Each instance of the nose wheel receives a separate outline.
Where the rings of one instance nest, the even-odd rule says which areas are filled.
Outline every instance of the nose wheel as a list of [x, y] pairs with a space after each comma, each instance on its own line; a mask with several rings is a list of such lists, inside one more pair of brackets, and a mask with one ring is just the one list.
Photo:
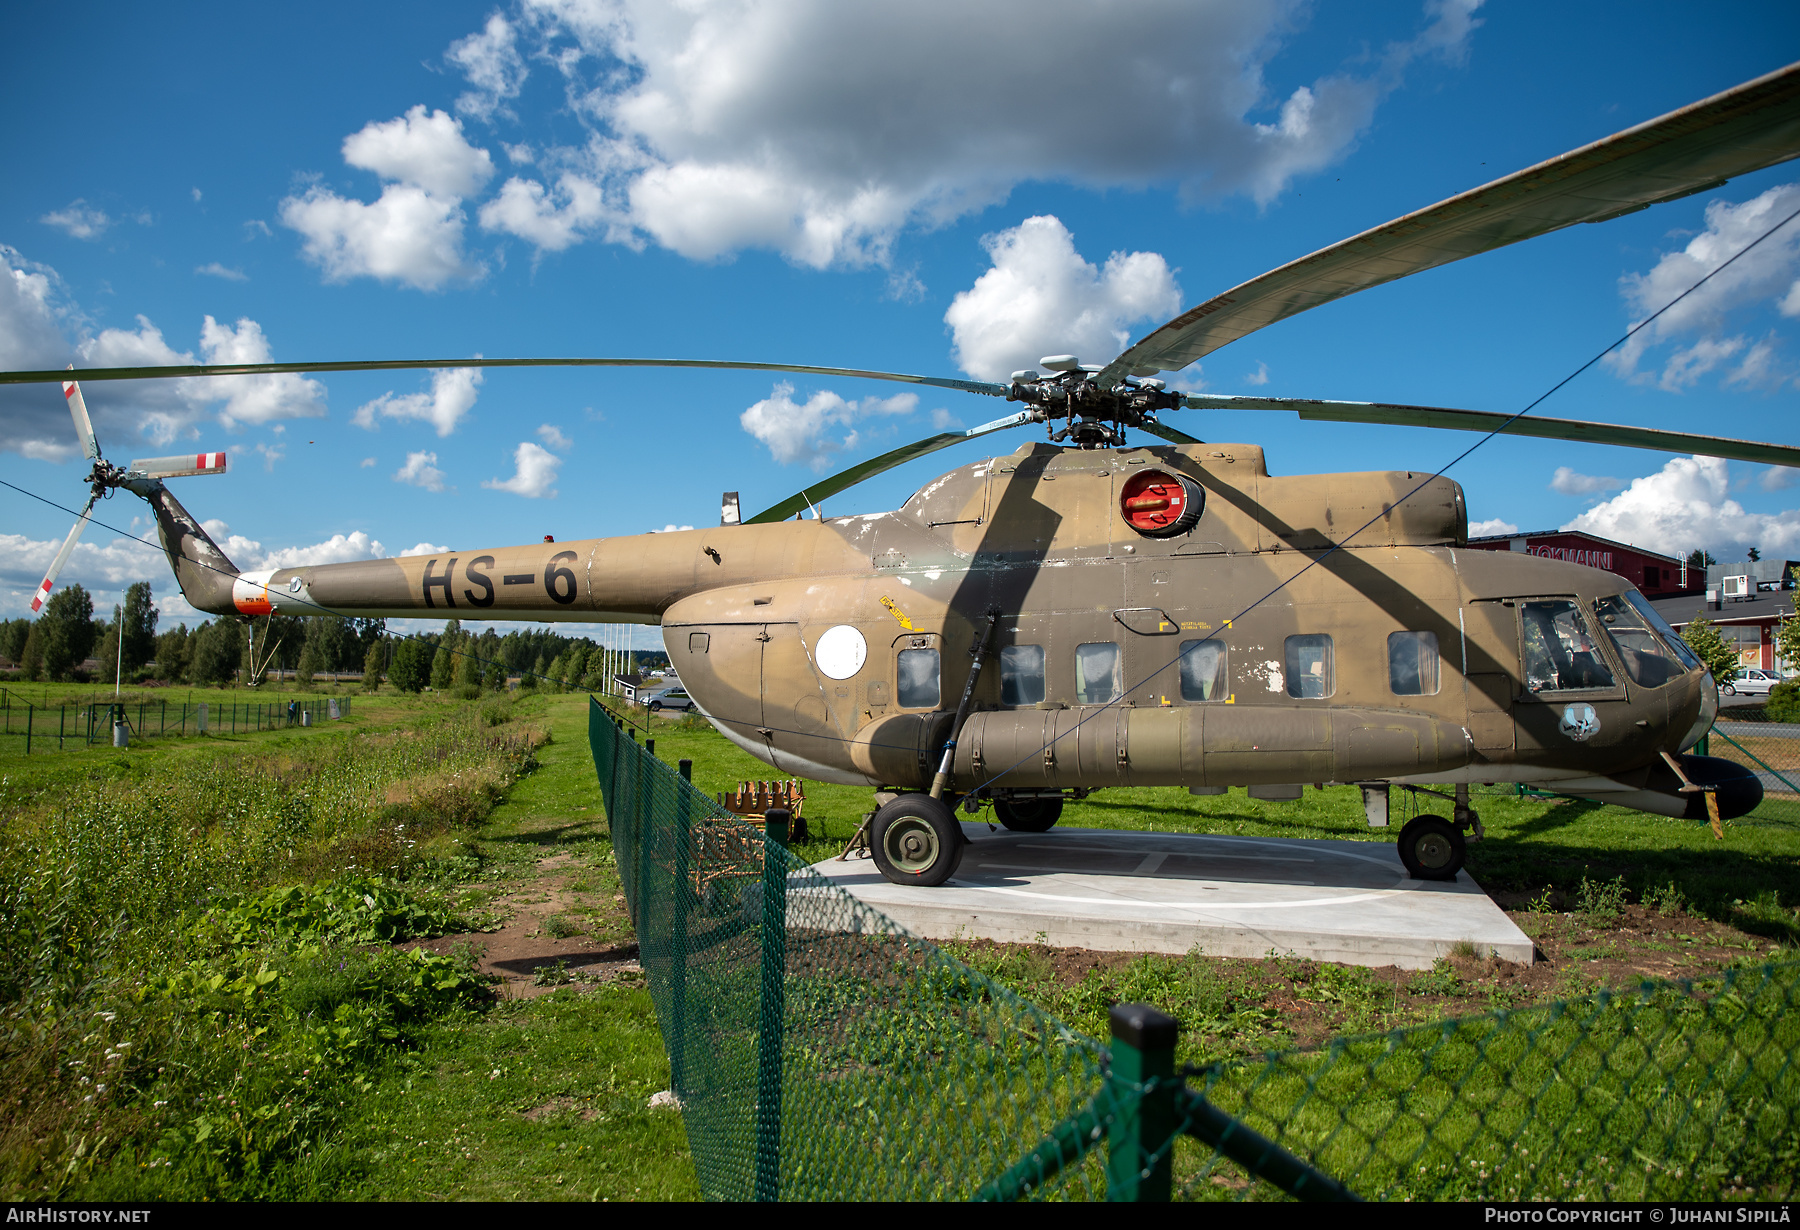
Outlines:
[[1452, 881], [1464, 864], [1466, 856], [1466, 843], [1462, 832], [1449, 821], [1434, 816], [1420, 816], [1407, 823], [1401, 831], [1398, 842], [1400, 857], [1412, 878], [1421, 880]]
[[964, 854], [965, 840], [949, 806], [924, 794], [906, 794], [889, 802], [876, 812], [870, 830], [871, 854], [883, 877], [897, 884], [936, 887], [952, 877]]

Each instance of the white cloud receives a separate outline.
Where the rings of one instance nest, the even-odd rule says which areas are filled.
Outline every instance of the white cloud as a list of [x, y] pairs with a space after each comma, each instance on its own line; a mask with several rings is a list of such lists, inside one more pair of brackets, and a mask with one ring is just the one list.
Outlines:
[[689, 531], [695, 528], [691, 525], [676, 525], [672, 523], [666, 525], [660, 530], [650, 530], [649, 533], [664, 533], [685, 531]]
[[[227, 427], [325, 415], [325, 389], [319, 382], [284, 373], [280, 375], [156, 381], [130, 385], [99, 381], [82, 389], [104, 451], [122, 453], [139, 437], [159, 446], [180, 438], [197, 439], [202, 422], [214, 416]], [[176, 349], [150, 319], [139, 315], [136, 329], [109, 328], [92, 335], [81, 311], [68, 301], [55, 270], [27, 260], [14, 250], [0, 245], [0, 369], [57, 369], [74, 360], [78, 366], [149, 366], [196, 363], [193, 351]], [[55, 385], [0, 388], [0, 447], [31, 457], [59, 460], [79, 454], [65, 404]], [[207, 363], [250, 363], [270, 361], [273, 349], [258, 323], [246, 317], [227, 327], [208, 315], [202, 321], [198, 348]]]
[[516, 177], [507, 179], [498, 197], [482, 206], [478, 216], [484, 229], [512, 234], [532, 243], [541, 250], [560, 251], [587, 238], [584, 233], [607, 216], [601, 189], [595, 182], [572, 174], [561, 175], [555, 193], [549, 193], [540, 182]]
[[89, 207], [83, 199], [77, 199], [63, 210], [53, 211], [41, 217], [40, 222], [60, 229], [75, 238], [84, 239], [97, 238], [111, 226], [114, 220], [103, 211]]
[[377, 463], [376, 458], [372, 457], [364, 458], [360, 463], [359, 468], [373, 468]]
[[483, 372], [475, 368], [435, 369], [431, 374], [432, 386], [430, 391], [397, 396], [391, 391], [357, 409], [352, 418], [353, 425], [375, 431], [378, 418], [425, 421], [435, 426], [440, 437], [448, 437], [472, 409], [478, 397], [478, 388], [483, 382]]
[[1757, 546], [1766, 554], [1793, 553], [1800, 544], [1800, 509], [1773, 514], [1750, 513], [1729, 496], [1728, 464], [1722, 459], [1705, 457], [1672, 458], [1658, 473], [1634, 479], [1622, 493], [1590, 509], [1563, 526], [1563, 530], [1578, 530], [1672, 555], [1683, 555], [1700, 546], [1721, 558], [1741, 558], [1746, 548]]
[[573, 441], [568, 437], [556, 426], [549, 424], [543, 424], [538, 429], [537, 434], [547, 447], [556, 451], [565, 452], [573, 447]]
[[1131, 339], [1126, 326], [1137, 320], [1168, 318], [1181, 308], [1181, 292], [1164, 259], [1155, 253], [1112, 253], [1102, 271], [1083, 259], [1075, 249], [1072, 236], [1056, 217], [1028, 217], [1018, 226], [983, 239], [993, 266], [955, 299], [943, 318], [952, 330], [956, 360], [963, 370], [982, 379], [999, 380], [1049, 354], [1076, 353], [1085, 362], [1102, 363], [1120, 353]]
[[518, 96], [528, 71], [516, 47], [514, 28], [500, 13], [491, 14], [484, 29], [452, 44], [445, 57], [448, 61], [461, 70], [474, 89], [459, 96], [456, 104], [458, 111], [486, 120], [504, 107], [504, 103]]
[[1785, 489], [1794, 485], [1796, 481], [1800, 481], [1800, 472], [1788, 467], [1772, 466], [1765, 470], [1757, 480], [1758, 486], [1765, 491], [1772, 491]]
[[442, 492], [445, 488], [444, 479], [446, 474], [436, 466], [438, 458], [436, 452], [420, 451], [408, 453], [406, 462], [392, 477], [394, 481], [417, 486], [435, 492]]
[[253, 451], [262, 455], [264, 459], [265, 471], [272, 472], [277, 461], [281, 460], [285, 455], [285, 446], [278, 445], [273, 447], [258, 441], [253, 447]]
[[415, 186], [435, 196], [449, 199], [471, 197], [495, 174], [491, 154], [466, 142], [460, 122], [439, 109], [428, 114], [422, 103], [394, 120], [371, 123], [345, 139], [341, 150], [346, 164], [376, 173], [381, 179]]
[[1471, 522], [1468, 527], [1468, 537], [1475, 538], [1518, 533], [1518, 526], [1499, 518], [1494, 518], [1477, 522]]
[[478, 191], [495, 174], [491, 154], [466, 142], [460, 122], [442, 111], [429, 112], [422, 103], [394, 120], [370, 123], [343, 141], [343, 156], [349, 165], [372, 171], [387, 182], [374, 203], [342, 197], [317, 183], [300, 196], [284, 199], [280, 211], [281, 221], [304, 236], [304, 254], [322, 267], [329, 282], [367, 276], [433, 291], [451, 282], [477, 280], [486, 268], [465, 258], [462, 248], [464, 215], [459, 202]]
[[930, 415], [932, 426], [940, 432], [963, 427], [963, 423], [946, 408], [939, 407], [932, 410]]
[[195, 274], [211, 276], [235, 282], [245, 282], [249, 280], [247, 275], [238, 269], [227, 267], [215, 261], [195, 268]]
[[342, 282], [362, 275], [433, 291], [453, 281], [478, 279], [486, 270], [466, 259], [462, 249], [464, 215], [456, 201], [438, 198], [413, 185], [389, 184], [373, 204], [343, 198], [317, 184], [301, 196], [284, 199], [280, 212], [282, 223], [303, 235], [305, 255], [323, 269], [327, 281]]
[[1267, 364], [1259, 361], [1256, 371], [1243, 377], [1243, 383], [1250, 386], [1260, 387], [1267, 385], [1269, 378]]
[[[1640, 384], [1654, 382], [1667, 391], [1683, 391], [1743, 351], [1746, 357], [1727, 373], [1724, 382], [1766, 387], [1785, 379], [1775, 368], [1772, 338], [1754, 344], [1742, 334], [1727, 336], [1731, 321], [1758, 307], [1774, 306], [1785, 317], [1800, 315], [1800, 226], [1790, 224], [1746, 253], [1637, 334], [1604, 361], [1616, 374]], [[1705, 229], [1691, 239], [1681, 251], [1665, 254], [1649, 272], [1621, 278], [1621, 293], [1634, 319], [1641, 320], [1668, 304], [1800, 207], [1800, 182], [1775, 187], [1740, 205], [1718, 199], [1707, 204]], [[1655, 349], [1682, 338], [1697, 338], [1663, 359], [1660, 372], [1640, 369]]]
[[551, 486], [555, 481], [562, 460], [534, 443], [521, 442], [515, 451], [515, 475], [507, 480], [496, 479], [484, 480], [481, 485], [485, 488], [509, 492], [530, 498], [554, 498], [557, 493]]
[[542, 184], [528, 180], [483, 225], [566, 243], [587, 232], [621, 243], [643, 236], [693, 259], [711, 259], [759, 246], [814, 267], [884, 263], [901, 228], [937, 226], [1001, 200], [1022, 182], [1069, 182], [1094, 187], [1177, 184], [1190, 200], [1245, 193], [1266, 204], [1294, 180], [1342, 158], [1410, 65], [1424, 57], [1455, 63], [1467, 48], [1479, 0], [1429, 0], [1419, 35], [1358, 56], [1356, 65], [1278, 93], [1264, 76], [1303, 16], [1296, 0], [1145, 0], [1128, 6], [1084, 0], [919, 0], [903, 5], [841, 4], [823, 0], [519, 0], [508, 20], [497, 16], [449, 51], [474, 88], [457, 105], [470, 115], [488, 116], [517, 94], [532, 57], [562, 73], [570, 112], [588, 128], [586, 143], [545, 147], [538, 164], [551, 168], [572, 206], [576, 181], [592, 190], [584, 226], [545, 223]]
[[[889, 398], [871, 397], [849, 401], [830, 391], [820, 391], [802, 403], [793, 401], [793, 385], [784, 381], [774, 386], [771, 397], [749, 407], [739, 418], [744, 429], [769, 448], [776, 461], [785, 464], [804, 461], [816, 471], [823, 470], [832, 454], [855, 447], [860, 437], [853, 424], [872, 418], [908, 415], [917, 407], [917, 394], [905, 393]], [[834, 433], [845, 427], [851, 429], [840, 438]]]
[[452, 548], [448, 546], [436, 545], [426, 542], [422, 542], [399, 552], [398, 558], [448, 553]]
[[1605, 491], [1616, 490], [1626, 485], [1617, 478], [1582, 475], [1565, 465], [1557, 468], [1549, 485], [1552, 490], [1565, 495], [1587, 495]]

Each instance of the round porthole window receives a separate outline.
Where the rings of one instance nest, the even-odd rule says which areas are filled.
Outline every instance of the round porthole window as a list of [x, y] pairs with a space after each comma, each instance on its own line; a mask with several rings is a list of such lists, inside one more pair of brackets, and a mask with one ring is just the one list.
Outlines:
[[1149, 470], [1134, 474], [1125, 484], [1121, 493], [1121, 513], [1127, 524], [1141, 535], [1154, 538], [1172, 537], [1186, 532], [1197, 523], [1204, 509], [1204, 490], [1192, 479], [1163, 471]]
[[818, 639], [814, 650], [815, 660], [819, 670], [832, 680], [844, 680], [852, 677], [859, 672], [867, 657], [867, 642], [857, 628], [847, 625], [838, 625], [829, 629]]

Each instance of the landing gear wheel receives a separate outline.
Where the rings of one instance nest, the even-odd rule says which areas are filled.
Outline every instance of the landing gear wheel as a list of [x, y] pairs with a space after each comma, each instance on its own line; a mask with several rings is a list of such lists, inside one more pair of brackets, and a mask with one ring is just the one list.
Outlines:
[[914, 793], [895, 798], [876, 812], [870, 830], [870, 844], [874, 861], [885, 878], [897, 884], [936, 887], [949, 879], [961, 862], [965, 845], [963, 834], [949, 806], [928, 796]]
[[1006, 829], [1017, 832], [1040, 833], [1049, 831], [1059, 820], [1063, 805], [1062, 798], [1041, 798], [1019, 799], [995, 798], [994, 803], [995, 816]]
[[1420, 816], [1406, 824], [1400, 834], [1398, 842], [1400, 857], [1413, 879], [1451, 881], [1462, 867], [1466, 856], [1466, 844], [1462, 832], [1447, 820], [1431, 816]]

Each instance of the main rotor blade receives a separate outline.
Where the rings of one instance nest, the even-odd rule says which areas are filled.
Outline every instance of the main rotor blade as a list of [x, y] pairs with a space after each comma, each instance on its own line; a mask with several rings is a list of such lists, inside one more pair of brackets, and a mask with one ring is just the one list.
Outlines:
[[940, 433], [908, 444], [838, 472], [746, 520], [745, 524], [779, 522], [867, 479], [915, 459], [958, 443], [1033, 421], [1033, 411], [1023, 411], [964, 431]]
[[1200, 444], [1205, 442], [1178, 430], [1160, 423], [1153, 424], [1143, 424], [1139, 429], [1172, 443], [1179, 444]]
[[131, 471], [138, 472], [155, 479], [225, 473], [228, 468], [228, 456], [224, 451], [168, 457], [134, 460], [129, 467]]
[[[91, 462], [100, 458], [99, 446], [78, 384], [72, 380], [63, 380], [63, 391], [74, 422], [76, 433], [81, 442], [87, 459]], [[72, 364], [65, 370], [74, 370]]]
[[1184, 399], [1189, 409], [1235, 409], [1296, 411], [1302, 419], [1426, 427], [1576, 441], [1632, 447], [1664, 452], [1713, 456], [1735, 460], [1800, 468], [1800, 448], [1775, 444], [1585, 421], [1525, 416], [1516, 418], [1500, 413], [1423, 406], [1303, 399], [1191, 394]]
[[1599, 222], [1718, 186], [1729, 179], [1800, 155], [1800, 67], [1798, 63], [1370, 230], [1254, 278], [1178, 316], [1133, 345], [1098, 373], [1097, 383], [1110, 389], [1126, 374], [1176, 370], [1253, 331], [1309, 309], [1389, 281], [1582, 222]]
[[[84, 381], [182, 378], [291, 373], [473, 368], [589, 367], [682, 368], [789, 372], [881, 380], [937, 387], [1005, 398], [1009, 386], [1004, 384], [868, 370], [808, 365], [710, 360], [620, 358], [478, 358], [238, 364], [226, 365], [183, 365], [81, 369], [80, 378]], [[65, 371], [0, 371], [0, 384], [44, 383], [65, 380]]]
[[39, 612], [48, 598], [56, 579], [70, 557], [75, 546], [88, 524], [97, 497], [91, 496], [52, 562], [44, 578], [30, 602], [30, 610], [34, 614]]

